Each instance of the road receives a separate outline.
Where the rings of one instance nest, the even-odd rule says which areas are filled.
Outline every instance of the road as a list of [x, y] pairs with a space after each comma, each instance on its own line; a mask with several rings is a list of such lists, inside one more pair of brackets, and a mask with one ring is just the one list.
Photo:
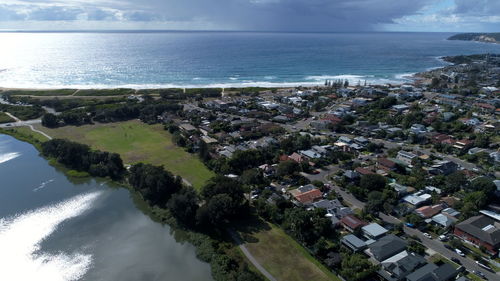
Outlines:
[[38, 119], [23, 121], [21, 120], [15, 116], [7, 112], [5, 113], [10, 117], [16, 121], [14, 122], [4, 124], [0, 124], [0, 128], [6, 128], [17, 127], [26, 126], [30, 128], [33, 132], [36, 132], [43, 135], [50, 140], [53, 138], [47, 134], [46, 133], [36, 129], [33, 126], [33, 124], [40, 124], [42, 120]]
[[[488, 279], [489, 280], [500, 280], [500, 273], [496, 273], [490, 272], [480, 267], [472, 260], [468, 258], [459, 256], [457, 253], [446, 248], [442, 242], [438, 240], [425, 237], [421, 231], [417, 229], [411, 228], [404, 226], [403, 228], [406, 235], [411, 236], [415, 236], [419, 238], [424, 246], [438, 253], [444, 257], [449, 259], [452, 257], [459, 259], [462, 265], [470, 272], [474, 270], [483, 272]], [[352, 208], [362, 209], [365, 205], [365, 203], [358, 200], [351, 194], [346, 192], [338, 186], [334, 185], [333, 187], [337, 194], [341, 195], [346, 202], [350, 204]], [[381, 213], [379, 213], [379, 217], [385, 222], [393, 224], [398, 224], [402, 222], [402, 221], [395, 217]]]

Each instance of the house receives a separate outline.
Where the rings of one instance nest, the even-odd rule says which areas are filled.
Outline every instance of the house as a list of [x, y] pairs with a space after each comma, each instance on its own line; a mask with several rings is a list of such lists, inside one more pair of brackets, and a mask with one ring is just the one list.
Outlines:
[[354, 170], [359, 174], [363, 176], [366, 175], [371, 175], [375, 174], [375, 173], [365, 168], [359, 167]]
[[414, 253], [410, 253], [406, 251], [401, 252], [381, 262], [381, 269], [377, 272], [381, 277], [388, 281], [401, 281], [405, 280], [406, 276], [410, 274], [419, 268], [427, 264], [426, 260], [421, 256]]
[[432, 217], [431, 222], [433, 222], [435, 224], [444, 228], [448, 228], [449, 227], [455, 222], [456, 222], [456, 219], [453, 219], [453, 218], [441, 213], [442, 214], [438, 214]]
[[431, 206], [424, 206], [419, 208], [415, 210], [416, 213], [423, 218], [429, 218], [434, 216], [440, 212], [444, 208], [439, 204]]
[[408, 194], [409, 190], [409, 187], [407, 186], [402, 185], [394, 182], [395, 183], [390, 183], [389, 186], [390, 186], [398, 193], [398, 197], [404, 196], [404, 195]]
[[430, 194], [419, 192], [416, 193], [408, 195], [403, 198], [403, 201], [416, 207], [420, 206], [424, 204], [430, 200], [432, 196]]
[[401, 105], [396, 105], [392, 106], [391, 110], [397, 113], [402, 113], [404, 111], [409, 109], [409, 106], [404, 104], [399, 104]]
[[355, 180], [359, 178], [360, 177], [359, 173], [358, 173], [355, 171], [350, 170], [346, 170], [344, 173], [344, 175], [347, 179], [351, 180]]
[[433, 263], [428, 263], [407, 276], [406, 279], [408, 281], [445, 281], [454, 280], [458, 273], [458, 272], [452, 265], [448, 263], [444, 263], [439, 266]]
[[485, 247], [487, 251], [493, 255], [497, 255], [500, 245], [500, 223], [491, 218], [487, 217], [483, 215], [479, 215], [470, 218], [456, 225], [454, 231], [454, 235], [477, 246], [481, 246]]
[[458, 170], [458, 165], [454, 162], [446, 160], [444, 161], [438, 161], [428, 169], [431, 174], [437, 175], [441, 174], [446, 175], [448, 175]]
[[396, 158], [401, 161], [407, 165], [412, 165], [413, 162], [418, 156], [410, 152], [409, 152], [402, 150], [400, 151], [399, 151]]
[[319, 189], [314, 189], [309, 191], [298, 194], [294, 196], [295, 199], [302, 204], [306, 205], [311, 204], [316, 201], [322, 199], [323, 194], [322, 193]]
[[388, 234], [381, 238], [377, 241], [369, 245], [369, 254], [375, 259], [380, 262], [389, 258], [405, 250], [407, 245], [407, 242], [400, 238], [392, 234]]
[[358, 228], [359, 228], [368, 224], [367, 223], [351, 214], [345, 216], [341, 219], [341, 223], [344, 228], [349, 231], [352, 232]]
[[377, 168], [380, 169], [381, 169], [387, 172], [394, 171], [396, 170], [396, 163], [386, 158], [378, 158], [377, 161]]
[[354, 252], [358, 252], [364, 250], [366, 247], [367, 246], [365, 242], [356, 236], [352, 234], [345, 235], [347, 236], [342, 237], [341, 241], [342, 245], [346, 246]]
[[427, 130], [425, 126], [421, 124], [413, 124], [410, 128], [410, 132], [411, 132], [418, 135], [421, 134], [423, 134], [427, 132]]
[[196, 132], [197, 128], [192, 125], [188, 123], [183, 123], [178, 126], [181, 131], [182, 132], [187, 134], [191, 134], [195, 132]]
[[295, 153], [293, 153], [289, 156], [287, 157], [290, 159], [300, 164], [300, 163], [305, 162], [309, 161], [308, 160], [305, 156], [299, 154], [294, 152]]
[[459, 217], [460, 213], [460, 212], [452, 208], [447, 208], [443, 210], [442, 213], [443, 214], [449, 217], [457, 219]]
[[385, 235], [388, 231], [388, 230], [376, 223], [372, 223], [368, 225], [362, 227], [362, 232], [366, 238], [375, 240], [380, 238]]
[[310, 159], [318, 159], [322, 157], [323, 156], [319, 153], [313, 150], [302, 150], [304, 151], [299, 151], [300, 154]]

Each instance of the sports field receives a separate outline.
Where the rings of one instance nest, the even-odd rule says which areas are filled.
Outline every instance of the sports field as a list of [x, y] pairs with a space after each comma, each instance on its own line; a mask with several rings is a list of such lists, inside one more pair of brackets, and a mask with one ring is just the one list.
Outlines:
[[213, 176], [213, 173], [204, 166], [197, 156], [184, 151], [184, 149], [179, 147], [172, 143], [171, 136], [168, 132], [164, 130], [162, 125], [148, 125], [136, 120], [123, 122], [80, 126], [67, 126], [54, 129], [50, 129], [37, 125], [36, 128], [46, 133], [54, 138], [63, 138], [90, 145], [92, 148], [112, 152], [119, 153], [126, 164], [131, 164], [141, 162], [157, 165], [162, 165], [174, 174], [182, 177], [195, 187], [200, 188], [207, 180]]

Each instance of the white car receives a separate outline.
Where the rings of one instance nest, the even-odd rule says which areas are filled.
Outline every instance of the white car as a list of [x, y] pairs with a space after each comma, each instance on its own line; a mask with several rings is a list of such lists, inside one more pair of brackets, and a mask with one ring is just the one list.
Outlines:
[[459, 249], [455, 249], [455, 252], [462, 257], [465, 257], [465, 254]]
[[429, 239], [432, 239], [432, 236], [428, 233], [423, 233], [424, 236]]

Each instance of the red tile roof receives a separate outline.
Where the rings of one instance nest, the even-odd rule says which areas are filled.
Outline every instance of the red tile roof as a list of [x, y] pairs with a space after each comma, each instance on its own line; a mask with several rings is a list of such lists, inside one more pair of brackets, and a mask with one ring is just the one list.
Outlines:
[[435, 205], [433, 206], [426, 206], [416, 209], [416, 212], [420, 215], [425, 218], [428, 218], [433, 216], [439, 213], [443, 208], [441, 205]]
[[322, 193], [319, 189], [312, 189], [312, 190], [302, 193], [295, 195], [295, 199], [303, 204], [308, 204], [312, 203], [317, 200], [321, 199], [323, 194]]
[[359, 167], [355, 169], [355, 171], [362, 175], [366, 175], [375, 174], [375, 173], [367, 169], [360, 167]]
[[367, 225], [367, 223], [362, 220], [359, 219], [353, 215], [346, 215], [348, 216], [344, 216], [341, 220], [341, 223], [348, 227], [348, 228], [353, 229]]

